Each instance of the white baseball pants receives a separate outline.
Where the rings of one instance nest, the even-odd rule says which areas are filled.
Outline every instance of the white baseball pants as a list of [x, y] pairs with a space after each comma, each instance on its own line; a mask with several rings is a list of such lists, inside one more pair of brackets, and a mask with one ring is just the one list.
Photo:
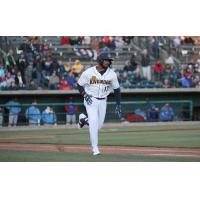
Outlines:
[[98, 132], [101, 128], [103, 125], [105, 117], [107, 104], [106, 102], [107, 100], [106, 98], [104, 99], [99, 100], [93, 97], [92, 96], [92, 101], [93, 101], [91, 105], [87, 105], [86, 101], [84, 99], [84, 105], [85, 105], [88, 116], [89, 127], [90, 139], [91, 144], [92, 148], [92, 151], [95, 152], [99, 151], [98, 146]]

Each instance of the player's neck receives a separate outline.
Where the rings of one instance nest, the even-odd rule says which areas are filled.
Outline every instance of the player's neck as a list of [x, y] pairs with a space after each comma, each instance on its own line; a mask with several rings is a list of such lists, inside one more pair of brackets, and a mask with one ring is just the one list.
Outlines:
[[108, 69], [103, 67], [99, 65], [97, 67], [96, 65], [96, 70], [99, 72], [106, 71]]

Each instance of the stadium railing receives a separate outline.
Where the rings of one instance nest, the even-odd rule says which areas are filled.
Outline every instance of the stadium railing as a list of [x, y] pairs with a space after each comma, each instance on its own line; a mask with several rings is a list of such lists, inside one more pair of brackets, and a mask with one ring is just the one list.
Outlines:
[[[147, 117], [147, 111], [151, 104], [153, 104], [160, 109], [161, 109], [161, 107], [167, 103], [173, 108], [175, 115], [173, 121], [190, 121], [192, 120], [193, 112], [193, 102], [190, 100], [171, 100], [165, 101], [167, 100], [163, 101], [124, 101], [120, 104], [122, 104], [122, 119], [118, 119], [117, 115], [115, 113], [115, 102], [107, 102], [107, 111], [106, 115], [105, 122], [126, 122], [126, 116], [129, 114], [135, 114], [135, 111], [139, 109], [141, 111], [144, 113], [144, 118], [143, 122], [147, 122], [149, 121]], [[54, 107], [53, 108], [57, 117], [57, 124], [65, 124], [66, 122], [66, 113], [64, 110], [64, 106], [68, 104], [65, 103], [39, 103], [35, 106], [38, 107], [41, 112], [48, 106]], [[22, 111], [19, 114], [18, 122], [17, 125], [20, 126], [28, 125], [28, 121], [25, 117], [26, 108], [27, 109], [32, 104], [21, 104]], [[77, 102], [73, 104], [78, 106], [78, 111], [76, 114], [76, 122], [78, 122], [78, 116], [81, 112], [86, 113], [83, 103]], [[4, 119], [3, 124], [4, 127], [8, 126], [8, 118], [9, 114], [7, 109], [6, 108], [3, 114]], [[5, 104], [0, 104], [0, 107], [6, 107]], [[42, 121], [40, 125], [43, 125]]]

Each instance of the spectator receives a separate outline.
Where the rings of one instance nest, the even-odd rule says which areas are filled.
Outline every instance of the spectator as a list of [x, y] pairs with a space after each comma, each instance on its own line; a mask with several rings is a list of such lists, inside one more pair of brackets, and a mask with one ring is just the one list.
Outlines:
[[174, 37], [173, 43], [175, 48], [179, 48], [181, 44], [181, 40], [179, 36], [175, 36], [177, 37]]
[[38, 87], [42, 87], [42, 68], [43, 68], [41, 59], [40, 55], [37, 55], [34, 60], [33, 67], [35, 71], [35, 77], [33, 78], [36, 78], [36, 82]]
[[193, 78], [193, 82], [194, 86], [198, 85], [198, 84], [200, 80], [200, 76], [198, 75], [197, 75]]
[[25, 86], [23, 81], [22, 78], [20, 70], [17, 74], [16, 79], [15, 77], [15, 82], [18, 88], [24, 88], [24, 86]]
[[15, 81], [11, 82], [11, 84], [8, 88], [8, 90], [18, 90], [18, 88], [16, 84], [15, 85]]
[[200, 82], [199, 80], [196, 84], [195, 88], [200, 88]]
[[142, 67], [143, 75], [149, 82], [151, 79], [151, 70], [150, 61], [150, 57], [147, 50], [146, 49], [143, 51], [141, 63]]
[[173, 44], [175, 48], [175, 51], [177, 52], [177, 56], [179, 51], [180, 51], [181, 41], [180, 37], [176, 36], [175, 38], [174, 36]]
[[79, 77], [79, 76], [82, 72], [84, 70], [84, 66], [80, 63], [80, 60], [76, 60], [73, 66], [72, 67], [72, 71], [75, 76], [75, 77]]
[[0, 89], [4, 89], [6, 86], [6, 76], [5, 78], [6, 73], [4, 69], [3, 65], [0, 64]]
[[55, 72], [58, 73], [58, 69], [60, 68], [59, 61], [58, 62], [56, 58], [54, 58], [51, 63], [50, 66], [51, 74], [53, 71], [57, 71]]
[[122, 38], [125, 44], [130, 45], [131, 41], [133, 38], [133, 36], [123, 36]]
[[0, 127], [4, 126], [3, 125], [3, 120], [4, 108], [2, 107], [0, 107]]
[[63, 45], [71, 45], [71, 41], [70, 37], [66, 36], [61, 36], [60, 39], [60, 44]]
[[29, 120], [29, 125], [36, 125], [40, 126], [41, 115], [40, 110], [36, 107], [37, 103], [35, 100], [32, 104], [32, 106], [30, 106], [26, 109], [25, 114], [26, 119]]
[[91, 44], [91, 48], [98, 51], [99, 49], [99, 41], [97, 37], [93, 37], [92, 40]]
[[45, 126], [46, 125], [57, 125], [57, 118], [55, 113], [52, 107], [48, 106], [47, 107], [42, 113], [42, 120]]
[[103, 43], [101, 48], [99, 50], [99, 55], [102, 54], [106, 54], [110, 55], [111, 51], [111, 49], [109, 48], [107, 43]]
[[17, 76], [17, 72], [16, 68], [12, 68], [10, 72], [11, 73], [11, 77], [15, 80], [16, 76]]
[[16, 66], [16, 62], [14, 57], [13, 54], [13, 50], [11, 49], [9, 49], [9, 51], [7, 55], [5, 63], [7, 64], [5, 65], [9, 68], [8, 69], [14, 68], [12, 67]]
[[66, 63], [64, 66], [64, 71], [63, 69], [64, 73], [68, 74], [67, 73], [71, 72], [71, 67], [69, 63]]
[[30, 85], [26, 88], [29, 90], [37, 90], [38, 88], [34, 80], [32, 78], [30, 81]]
[[172, 83], [174, 87], [178, 87], [179, 86], [179, 82], [181, 78], [181, 73], [179, 67], [176, 66], [172, 64], [173, 65], [168, 66], [170, 67], [170, 77], [172, 81]]
[[104, 43], [105, 43], [108, 47], [111, 42], [111, 37], [109, 36], [103, 36], [103, 39], [102, 39]]
[[24, 54], [22, 53], [21, 52], [20, 56], [17, 61], [17, 65], [18, 69], [21, 73], [23, 83], [24, 81], [25, 83], [25, 77], [24, 73], [27, 66], [28, 66], [28, 62], [27, 59], [26, 59]]
[[77, 81], [75, 77], [74, 76], [73, 72], [71, 70], [66, 77], [66, 79], [69, 85], [72, 87], [74, 86], [74, 83], [75, 85]]
[[72, 90], [72, 86], [68, 84], [68, 83], [64, 76], [62, 76], [60, 82], [59, 90]]
[[162, 87], [165, 88], [170, 88], [170, 85], [168, 77], [167, 79], [166, 77], [163, 81]]
[[83, 45], [90, 45], [91, 43], [91, 36], [84, 36], [82, 42]]
[[75, 104], [74, 106], [73, 98], [71, 96], [68, 100], [67, 98], [67, 105], [65, 106], [66, 118], [66, 125], [71, 124], [76, 124], [76, 114], [78, 110], [78, 108]]
[[48, 76], [49, 77], [52, 72], [51, 65], [51, 61], [52, 63], [51, 57], [46, 58], [48, 59], [43, 60], [43, 63], [45, 72], [45, 76]]
[[160, 55], [159, 48], [160, 43], [158, 37], [153, 37], [152, 44], [152, 50], [153, 56], [155, 59], [159, 59], [160, 56], [159, 53]]
[[58, 89], [60, 80], [59, 81], [59, 77], [56, 75], [56, 71], [54, 70], [52, 74], [49, 78], [49, 88], [52, 89]]
[[13, 75], [12, 77], [10, 72], [8, 72], [6, 76], [6, 87], [9, 88], [11, 86], [12, 82], [15, 82], [15, 78], [14, 80]]
[[158, 121], [159, 117], [159, 108], [157, 107], [153, 104], [151, 104], [147, 111], [147, 120], [153, 122]]
[[128, 61], [125, 63], [124, 70], [127, 71], [135, 71], [137, 69], [137, 65], [138, 65], [135, 60], [135, 55], [132, 55], [130, 61]]
[[165, 104], [161, 109], [159, 115], [160, 122], [161, 121], [173, 121], [175, 114], [172, 107], [168, 104]]
[[164, 66], [160, 63], [159, 59], [154, 66], [154, 70], [155, 80], [157, 81], [161, 81], [163, 77], [164, 71]]
[[5, 104], [6, 108], [9, 110], [9, 125], [7, 126], [11, 127], [12, 125], [15, 126], [17, 125], [18, 120], [18, 116], [21, 111], [21, 106], [19, 102], [18, 103], [17, 98], [13, 98], [15, 99], [11, 100]]
[[4, 67], [0, 62], [0, 78], [4, 78], [5, 76], [5, 71]]
[[189, 67], [187, 67], [183, 75], [182, 82], [182, 87], [187, 88], [191, 87], [192, 85], [192, 72]]
[[30, 83], [33, 77], [32, 78], [33, 72], [33, 64], [31, 61], [25, 71], [25, 75], [26, 87], [28, 88], [30, 85]]

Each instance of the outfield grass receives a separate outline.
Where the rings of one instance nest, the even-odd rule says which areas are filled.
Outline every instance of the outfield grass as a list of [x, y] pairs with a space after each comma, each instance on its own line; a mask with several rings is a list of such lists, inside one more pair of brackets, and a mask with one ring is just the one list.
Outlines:
[[27, 152], [21, 151], [11, 151], [1, 150], [0, 153], [0, 161], [3, 162], [199, 162], [200, 158], [175, 157], [150, 156], [134, 155], [108, 155], [92, 156], [91, 154], [85, 153], [75, 153], [53, 152], [37, 152], [25, 151]]
[[[150, 127], [147, 129], [142, 127], [140, 128], [132, 128], [128, 128], [118, 129], [103, 129], [99, 136], [99, 141], [100, 145], [111, 145], [130, 146], [134, 146], [157, 147], [175, 147], [196, 148], [200, 148], [200, 131], [197, 129], [178, 129], [174, 128], [169, 131], [169, 129], [159, 129], [154, 127]], [[82, 130], [70, 129], [68, 130], [52, 130], [48, 132], [38, 131], [22, 133], [24, 135], [33, 135], [40, 134], [38, 135], [45, 134], [56, 134], [57, 136], [56, 138], [36, 139], [16, 140], [16, 142], [21, 143], [40, 143], [63, 144], [89, 144], [89, 135], [87, 129]], [[8, 134], [6, 134], [2, 137], [4, 137]], [[17, 135], [21, 135], [21, 133]]]
[[[104, 128], [99, 135], [99, 142], [100, 146], [103, 145], [132, 146], [153, 147], [175, 147], [196, 148], [200, 148], [200, 125], [188, 126], [182, 126], [174, 125], [172, 126], [160, 126], [130, 127], [108, 128]], [[0, 150], [0, 161], [12, 161], [10, 162], [18, 161], [58, 161], [81, 162], [129, 162], [135, 161], [144, 162], [150, 161], [155, 162], [160, 161], [164, 162], [173, 161], [181, 162], [182, 161], [200, 161], [200, 158], [176, 157], [157, 156], [127, 155], [103, 155], [95, 157], [87, 153], [76, 153], [54, 152], [9, 151], [4, 150]], [[24, 143], [36, 143], [65, 144], [89, 144], [89, 138], [88, 129], [84, 128], [85, 129], [63, 129], [41, 130], [13, 131], [0, 131], [0, 139], [3, 138], [18, 136], [23, 136], [52, 135], [56, 135], [56, 138], [42, 139], [28, 139], [11, 141], [11, 142]]]

